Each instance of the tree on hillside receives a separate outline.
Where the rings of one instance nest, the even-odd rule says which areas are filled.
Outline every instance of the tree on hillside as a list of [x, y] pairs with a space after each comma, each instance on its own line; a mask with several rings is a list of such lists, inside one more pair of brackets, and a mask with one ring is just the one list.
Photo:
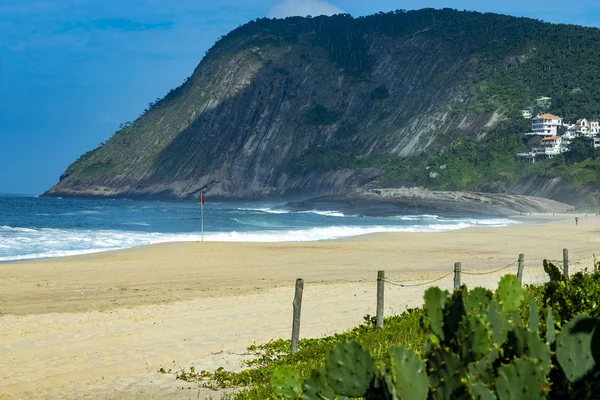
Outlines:
[[569, 145], [569, 150], [564, 153], [565, 161], [569, 164], [577, 163], [585, 160], [589, 158], [595, 158], [595, 151], [592, 139], [587, 137], [577, 137], [572, 140]]

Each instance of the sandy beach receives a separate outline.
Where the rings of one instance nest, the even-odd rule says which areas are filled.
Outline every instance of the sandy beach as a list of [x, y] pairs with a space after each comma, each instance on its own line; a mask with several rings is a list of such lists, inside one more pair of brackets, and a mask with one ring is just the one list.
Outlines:
[[[388, 280], [395, 282], [420, 283], [440, 277], [452, 271], [454, 262], [460, 261], [465, 272], [485, 272], [516, 263], [506, 270], [489, 275], [463, 275], [463, 281], [469, 286], [494, 286], [502, 274], [515, 273], [518, 254], [525, 253], [525, 283], [541, 282], [546, 278], [541, 267], [543, 258], [562, 260], [562, 248], [569, 248], [571, 271], [593, 266], [593, 253], [600, 254], [600, 217], [581, 215], [577, 227], [573, 215], [528, 215], [528, 222], [504, 228], [471, 228], [445, 233], [412, 233], [374, 234], [333, 241], [302, 243], [171, 243], [89, 255], [15, 263], [0, 264], [0, 399], [77, 399], [220, 398], [219, 394], [176, 381], [173, 376], [157, 373], [162, 368], [238, 369], [249, 344], [290, 337], [293, 284], [298, 277], [305, 280], [301, 337], [316, 337], [347, 329], [361, 322], [365, 314], [375, 314], [376, 270], [385, 270]], [[425, 286], [404, 288], [386, 284], [386, 315], [420, 305]], [[435, 283], [447, 288], [452, 286], [452, 274]]]

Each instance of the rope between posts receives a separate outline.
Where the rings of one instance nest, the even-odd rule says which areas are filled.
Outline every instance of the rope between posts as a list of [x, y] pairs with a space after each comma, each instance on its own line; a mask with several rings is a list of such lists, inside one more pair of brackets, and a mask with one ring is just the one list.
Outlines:
[[[393, 282], [386, 280], [383, 281], [386, 283], [394, 286], [405, 287], [416, 287], [429, 285], [445, 278], [454, 273], [453, 271], [431, 281], [419, 284], [408, 284]], [[514, 266], [518, 261], [518, 259], [512, 263], [501, 268], [496, 270], [478, 273], [474, 272], [469, 272], [462, 270], [460, 274], [471, 275], [487, 275], [499, 272]]]
[[483, 272], [479, 273], [473, 272], [467, 272], [463, 270], [461, 272], [462, 274], [469, 275], [487, 275], [491, 274], [496, 273], [514, 266], [518, 261], [517, 259], [516, 261], [506, 266], [496, 270], [492, 271]]
[[435, 282], [439, 281], [452, 274], [454, 272], [450, 272], [434, 280], [425, 283], [417, 284], [405, 284], [392, 282], [385, 280], [383, 281], [391, 285], [402, 287], [416, 287], [428, 285]]

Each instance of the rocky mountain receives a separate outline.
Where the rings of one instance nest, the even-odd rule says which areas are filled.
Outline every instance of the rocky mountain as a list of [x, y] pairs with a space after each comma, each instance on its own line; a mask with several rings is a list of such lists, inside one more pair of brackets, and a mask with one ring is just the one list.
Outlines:
[[[135, 122], [125, 124], [106, 143], [76, 160], [45, 195], [54, 196], [146, 198], [196, 200], [201, 190], [212, 196], [233, 199], [251, 199], [338, 194], [381, 186], [420, 185], [433, 187], [458, 179], [449, 175], [452, 168], [432, 174], [429, 165], [465, 143], [509, 142], [521, 146], [519, 140], [504, 140], [502, 126], [517, 117], [516, 110], [526, 106], [541, 94], [554, 97], [553, 109], [568, 118], [593, 109], [600, 101], [600, 89], [592, 85], [600, 64], [588, 61], [600, 42], [600, 35], [597, 29], [547, 24], [534, 20], [491, 14], [428, 9], [417, 11], [401, 11], [358, 18], [345, 15], [312, 18], [258, 19], [236, 29], [216, 42], [186, 82], [146, 110]], [[494, 171], [490, 177], [449, 188], [474, 190], [499, 181], [503, 192], [525, 178], [515, 171]], [[505, 164], [516, 170], [512, 153]], [[580, 88], [574, 98], [572, 87]]]

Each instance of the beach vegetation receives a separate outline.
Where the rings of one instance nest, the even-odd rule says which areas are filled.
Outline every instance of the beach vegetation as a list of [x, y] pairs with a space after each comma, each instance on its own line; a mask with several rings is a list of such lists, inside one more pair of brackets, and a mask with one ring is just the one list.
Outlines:
[[246, 362], [246, 370], [232, 373], [221, 368], [214, 372], [189, 370], [176, 373], [177, 378], [215, 389], [238, 387], [245, 388], [233, 396], [238, 399], [314, 398], [379, 398], [441, 399], [450, 398], [517, 398], [527, 392], [529, 398], [572, 399], [592, 399], [600, 390], [600, 261], [594, 264], [593, 269], [566, 276], [556, 264], [545, 259], [544, 268], [550, 279], [543, 285], [521, 285], [514, 275], [502, 277], [495, 293], [481, 287], [468, 291], [464, 285], [452, 294], [433, 286], [425, 292], [423, 308], [409, 309], [399, 315], [386, 318], [383, 329], [375, 329], [374, 317], [367, 315], [362, 324], [349, 331], [322, 338], [301, 340], [298, 353], [289, 354], [289, 340], [275, 340], [263, 345], [252, 345], [247, 349], [253, 357]]

